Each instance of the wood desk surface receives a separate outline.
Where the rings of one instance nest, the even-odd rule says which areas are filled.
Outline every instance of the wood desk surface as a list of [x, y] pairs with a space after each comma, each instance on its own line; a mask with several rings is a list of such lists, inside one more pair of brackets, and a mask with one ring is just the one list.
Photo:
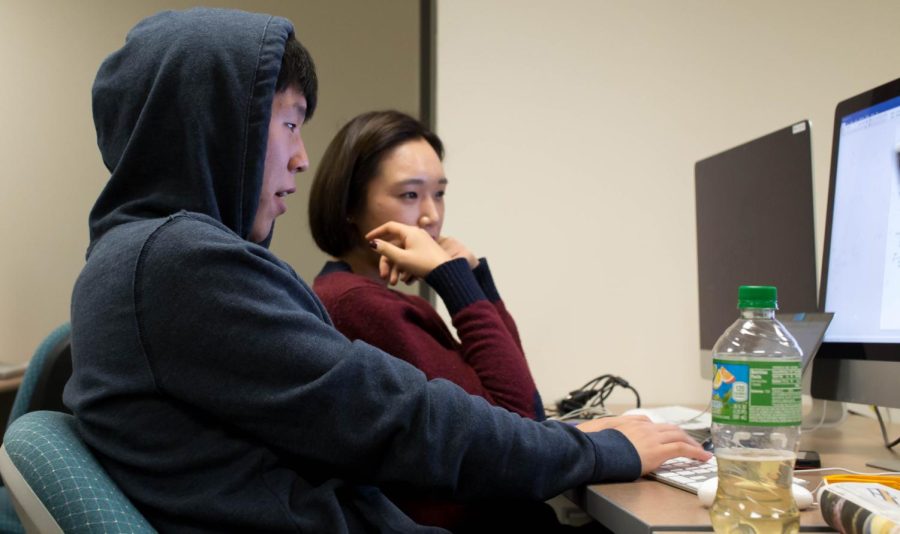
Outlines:
[[13, 391], [17, 389], [20, 385], [24, 376], [21, 375], [13, 377], [4, 379], [0, 379], [0, 392]]
[[[615, 532], [632, 534], [656, 532], [710, 532], [711, 528], [707, 509], [700, 504], [696, 495], [650, 479], [642, 479], [629, 483], [596, 484], [571, 490], [565, 495], [595, 519]], [[839, 426], [822, 428], [801, 435], [801, 449], [818, 451], [824, 467], [842, 467], [863, 472], [875, 472], [878, 470], [865, 466], [866, 461], [877, 458], [900, 458], [900, 456], [884, 447], [877, 421], [864, 417], [850, 414]], [[814, 506], [800, 514], [801, 531], [818, 532], [834, 532], [824, 521], [818, 507]], [[804, 475], [801, 470], [795, 475], [810, 480], [807, 489], [814, 490], [821, 477], [812, 473]], [[889, 435], [892, 439], [900, 432], [900, 424], [890, 426]]]

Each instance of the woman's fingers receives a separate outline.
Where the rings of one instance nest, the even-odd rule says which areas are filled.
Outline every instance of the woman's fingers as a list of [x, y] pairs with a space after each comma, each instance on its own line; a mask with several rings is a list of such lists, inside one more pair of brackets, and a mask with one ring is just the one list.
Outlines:
[[385, 267], [380, 266], [379, 274], [392, 284], [396, 284], [402, 274], [406, 273], [411, 276], [422, 278], [426, 277], [433, 269], [452, 258], [424, 229], [395, 222], [388, 222], [369, 232], [365, 237], [370, 240], [370, 245], [380, 254], [387, 259], [391, 268], [389, 272], [385, 272]]
[[[400, 280], [408, 284], [415, 280], [415, 276], [411, 273], [402, 270], [391, 258], [396, 258], [403, 254], [403, 250], [395, 245], [387, 242], [372, 242], [377, 244], [374, 247], [381, 255], [378, 266], [379, 272], [379, 276], [391, 285], [396, 285]], [[380, 243], [380, 249], [377, 247]]]
[[392, 265], [389, 282], [392, 286], [396, 285], [399, 280], [400, 276], [400, 268], [396, 265]]
[[389, 221], [368, 232], [365, 237], [368, 240], [392, 240], [395, 238], [402, 238], [409, 234], [411, 230], [417, 230], [417, 228], [394, 221]]
[[379, 276], [383, 279], [387, 280], [391, 270], [391, 265], [389, 260], [387, 256], [383, 255], [379, 257]]
[[441, 236], [436, 239], [437, 241], [444, 250], [448, 253], [451, 258], [455, 259], [461, 257], [465, 258], [469, 264], [470, 268], [473, 269], [478, 265], [479, 261], [475, 255], [465, 245], [455, 238], [447, 236]]

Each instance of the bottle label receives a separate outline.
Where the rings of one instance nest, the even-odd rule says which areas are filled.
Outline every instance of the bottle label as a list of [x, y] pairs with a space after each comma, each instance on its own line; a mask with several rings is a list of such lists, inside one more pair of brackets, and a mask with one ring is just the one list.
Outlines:
[[801, 375], [800, 362], [796, 360], [780, 361], [749, 361], [714, 359], [714, 373], [712, 397], [712, 418], [715, 423], [724, 424], [758, 426], [789, 426], [800, 425], [802, 416], [800, 379]]

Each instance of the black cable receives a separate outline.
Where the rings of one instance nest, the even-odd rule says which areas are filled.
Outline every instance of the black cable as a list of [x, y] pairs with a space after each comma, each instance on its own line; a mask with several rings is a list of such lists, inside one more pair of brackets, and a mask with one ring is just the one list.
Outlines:
[[581, 387], [570, 392], [568, 396], [557, 403], [558, 411], [563, 414], [590, 407], [600, 407], [605, 408], [605, 402], [617, 386], [630, 390], [634, 393], [636, 400], [636, 408], [641, 406], [640, 396], [636, 389], [623, 378], [609, 374], [604, 374], [589, 381]]
[[900, 443], [900, 437], [890, 442], [888, 437], [885, 423], [877, 406], [873, 406], [877, 419], [879, 423], [884, 442], [886, 448], [891, 449], [899, 443]]

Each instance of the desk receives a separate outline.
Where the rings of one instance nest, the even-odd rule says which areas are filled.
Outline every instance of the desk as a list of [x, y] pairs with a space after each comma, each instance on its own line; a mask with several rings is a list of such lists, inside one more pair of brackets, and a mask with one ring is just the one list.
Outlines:
[[0, 379], [0, 393], [9, 392], [13, 392], [17, 391], [23, 379], [23, 375], [18, 375], [10, 378]]
[[19, 375], [10, 378], [0, 379], [0, 435], [2, 435], [4, 429], [6, 428], [8, 417], [11, 411], [17, 391], [23, 379], [23, 375]]
[[[658, 532], [711, 532], [708, 509], [703, 508], [695, 495], [652, 480], [641, 479], [630, 483], [597, 484], [570, 490], [564, 494], [593, 518], [615, 532], [631, 534]], [[800, 448], [819, 452], [823, 467], [841, 467], [864, 472], [877, 471], [864, 465], [866, 461], [875, 458], [900, 458], [900, 456], [884, 447], [877, 421], [857, 415], [849, 415], [838, 427], [824, 428], [802, 435]], [[824, 521], [818, 508], [814, 506], [800, 514], [801, 532], [834, 532]], [[821, 478], [812, 474], [804, 476], [801, 470], [796, 475], [810, 480], [809, 489], [813, 489]], [[900, 430], [900, 424], [890, 426], [889, 435], [893, 438]]]

